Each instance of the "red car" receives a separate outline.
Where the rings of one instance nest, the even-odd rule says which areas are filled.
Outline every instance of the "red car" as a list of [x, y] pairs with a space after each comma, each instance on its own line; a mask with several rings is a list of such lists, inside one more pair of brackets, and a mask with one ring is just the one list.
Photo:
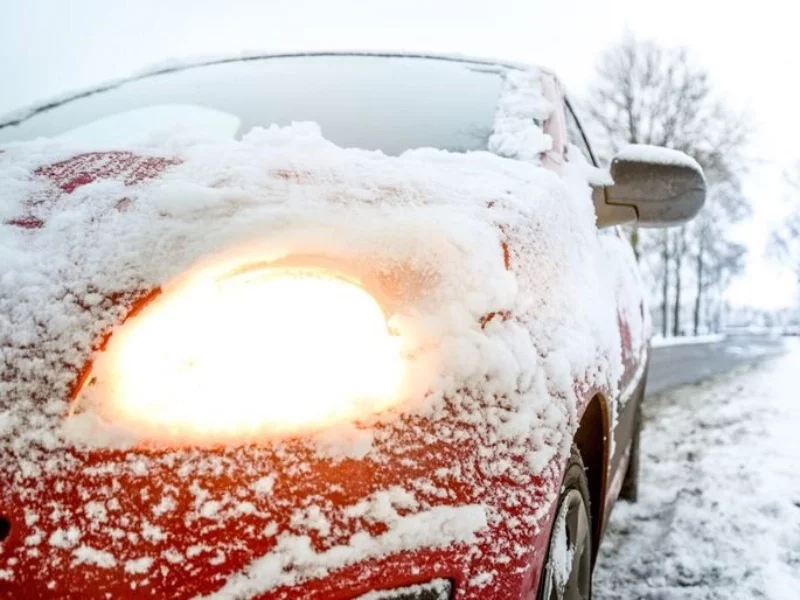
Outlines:
[[639, 413], [647, 372], [649, 321], [634, 255], [616, 225], [664, 226], [687, 221], [703, 206], [706, 180], [695, 161], [675, 151], [632, 145], [602, 172], [557, 79], [545, 69], [438, 55], [300, 54], [244, 57], [171, 67], [20, 112], [0, 126], [0, 598], [155, 598], [384, 599], [590, 598], [593, 561], [615, 499], [636, 497]]

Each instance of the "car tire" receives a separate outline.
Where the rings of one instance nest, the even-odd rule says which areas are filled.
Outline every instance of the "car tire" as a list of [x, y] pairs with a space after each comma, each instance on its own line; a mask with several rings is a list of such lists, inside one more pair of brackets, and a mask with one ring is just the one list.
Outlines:
[[620, 491], [619, 498], [631, 502], [636, 502], [638, 498], [640, 458], [640, 439], [642, 423], [642, 411], [641, 402], [638, 403], [636, 410], [633, 435], [632, 436], [630, 453], [627, 468]]
[[[573, 445], [570, 458], [564, 476], [550, 536], [547, 555], [543, 564], [538, 596], [538, 600], [591, 600], [592, 559], [592, 522], [588, 482], [582, 459], [577, 447]], [[569, 563], [568, 573], [565, 565]]]

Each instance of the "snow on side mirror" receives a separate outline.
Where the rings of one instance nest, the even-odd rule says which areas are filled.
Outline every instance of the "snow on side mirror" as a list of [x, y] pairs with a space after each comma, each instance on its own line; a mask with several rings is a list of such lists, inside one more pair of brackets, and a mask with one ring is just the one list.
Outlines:
[[663, 227], [682, 224], [692, 219], [704, 205], [706, 191], [706, 184], [702, 169], [696, 161], [682, 152], [654, 146], [640, 145], [630, 145], [618, 153], [611, 162], [610, 171], [614, 184], [602, 189], [596, 189], [593, 197], [597, 214], [597, 223], [599, 228], [635, 221], [642, 227]]

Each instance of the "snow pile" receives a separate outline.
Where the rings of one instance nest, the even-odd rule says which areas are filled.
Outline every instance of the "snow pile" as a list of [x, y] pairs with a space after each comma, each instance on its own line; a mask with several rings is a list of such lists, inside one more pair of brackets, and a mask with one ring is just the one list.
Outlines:
[[614, 511], [595, 572], [594, 592], [597, 598], [687, 599], [737, 599], [764, 598], [780, 600], [794, 597], [800, 586], [800, 483], [796, 473], [800, 452], [797, 437], [800, 410], [796, 390], [796, 374], [800, 359], [800, 345], [794, 344], [786, 355], [755, 365], [749, 365], [695, 386], [688, 386], [651, 398], [645, 406], [648, 419], [642, 434], [642, 479], [638, 503], [630, 505], [622, 503]]
[[[214, 569], [238, 593], [247, 594], [317, 576], [343, 565], [393, 552], [446, 545], [479, 546], [491, 571], [475, 582], [476, 590], [501, 585], [510, 560], [527, 563], [516, 542], [530, 538], [555, 498], [560, 465], [568, 454], [581, 400], [588, 389], [604, 389], [615, 395], [622, 372], [616, 310], [583, 170], [567, 165], [562, 176], [540, 167], [536, 157], [516, 162], [488, 153], [456, 155], [426, 148], [391, 159], [379, 153], [341, 149], [326, 141], [313, 123], [253, 131], [240, 141], [201, 141], [175, 137], [129, 154], [44, 142], [8, 146], [0, 155], [0, 453], [3, 506], [26, 507], [26, 529], [33, 538], [0, 565], [9, 581], [21, 564], [37, 564], [43, 582], [74, 562], [118, 571], [118, 580], [146, 585], [151, 573], [186, 564], [181, 573]], [[291, 438], [265, 437], [253, 445], [216, 448], [185, 447], [169, 430], [142, 431], [96, 418], [77, 432], [64, 426], [75, 384], [104, 334], [115, 331], [136, 302], [210, 265], [267, 264], [294, 256], [325, 257], [385, 300], [390, 327], [402, 340], [416, 376], [395, 408], [334, 429]], [[399, 484], [413, 498], [403, 506], [371, 495]], [[367, 466], [355, 492], [346, 469], [355, 459]], [[341, 511], [344, 485], [355, 495], [350, 513]], [[519, 125], [512, 102], [503, 108], [510, 129]], [[327, 480], [313, 478], [318, 461], [325, 461]], [[512, 532], [492, 537], [487, 533], [514, 525]], [[176, 582], [187, 593], [197, 581]], [[52, 540], [45, 553], [37, 547], [43, 538]], [[263, 472], [271, 464], [279, 478]]]

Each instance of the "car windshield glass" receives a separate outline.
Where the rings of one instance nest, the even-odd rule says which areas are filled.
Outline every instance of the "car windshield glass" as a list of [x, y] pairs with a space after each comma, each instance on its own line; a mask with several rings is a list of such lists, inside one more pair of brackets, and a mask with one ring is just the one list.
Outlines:
[[240, 137], [256, 126], [288, 125], [294, 122], [313, 121], [319, 124], [324, 136], [342, 147], [357, 147], [395, 155], [412, 148], [431, 147], [457, 152], [486, 150], [506, 67], [434, 58], [343, 55], [311, 55], [240, 60], [186, 68], [130, 80], [112, 88], [86, 95], [37, 113], [15, 125], [0, 126], [0, 143], [50, 137], [110, 144], [137, 142], [159, 132], [187, 129], [214, 136]]

